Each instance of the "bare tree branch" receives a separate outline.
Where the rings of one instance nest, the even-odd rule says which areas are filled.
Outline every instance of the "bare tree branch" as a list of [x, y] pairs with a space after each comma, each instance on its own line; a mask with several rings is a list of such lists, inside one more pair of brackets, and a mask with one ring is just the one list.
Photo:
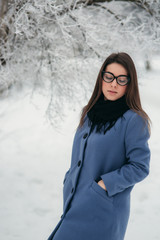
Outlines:
[[[95, 53], [99, 59], [101, 57], [99, 53], [88, 44], [86, 38], [86, 32], [85, 28], [81, 25], [77, 24], [77, 26], [79, 29], [80, 30], [85, 42], [91, 51]], [[70, 14], [69, 13], [70, 18], [74, 21], [77, 22], [76, 18]]]
[[160, 47], [160, 26], [158, 4], [158, 0], [154, 1], [144, 0], [120, 0], [115, 1], [109, 0], [57, 0], [53, 1], [49, 0], [6, 0], [13, 2], [8, 6], [8, 10], [1, 22], [1, 30], [4, 23], [10, 31], [6, 34], [6, 38], [1, 39], [1, 58], [6, 59], [6, 63], [5, 67], [0, 66], [1, 70], [0, 89], [7, 89], [11, 85], [23, 86], [31, 84], [33, 92], [37, 90], [50, 97], [47, 112], [50, 119], [54, 116], [53, 122], [57, 118], [58, 114], [59, 103], [73, 103], [75, 99], [80, 99], [84, 97], [92, 85], [92, 79], [95, 79], [100, 64], [111, 51], [123, 51], [130, 52], [134, 54], [138, 53], [140, 58], [145, 58], [154, 51], [159, 51]]
[[[114, 1], [121, 2], [131, 2], [141, 8], [148, 12], [152, 17], [153, 14], [153, 10], [151, 10], [150, 6], [147, 1], [137, 0], [116, 0]], [[96, 7], [96, 3], [112, 2], [112, 0], [86, 0], [88, 1], [84, 0], [81, 0], [77, 2], [77, 6], [78, 8], [78, 4], [84, 4], [84, 6], [95, 5]], [[71, 8], [69, 9], [72, 9], [72, 5]], [[98, 4], [97, 6], [99, 6]]]
[[114, 19], [117, 19], [123, 27], [124, 24], [120, 21], [123, 19], [119, 19], [121, 18], [115, 14], [115, 13], [105, 6], [101, 5], [102, 4], [93, 3], [94, 6], [99, 7], [106, 10], [112, 15], [116, 18]]

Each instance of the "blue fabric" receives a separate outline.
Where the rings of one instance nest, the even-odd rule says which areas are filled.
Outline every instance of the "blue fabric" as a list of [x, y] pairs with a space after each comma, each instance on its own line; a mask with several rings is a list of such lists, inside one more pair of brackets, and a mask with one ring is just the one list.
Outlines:
[[[124, 238], [129, 217], [130, 209], [130, 194], [134, 185], [144, 179], [149, 173], [150, 151], [148, 145], [149, 132], [144, 120], [137, 114], [131, 110], [128, 110], [105, 135], [102, 133], [90, 132], [90, 128], [88, 125], [88, 119], [86, 116], [84, 126], [78, 129], [74, 139], [72, 153], [71, 165], [64, 178], [63, 195], [63, 216], [50, 236], [47, 240], [95, 240], [99, 239], [104, 240], [123, 240]], [[101, 188], [96, 181], [100, 178], [102, 178], [106, 187], [107, 191]]]

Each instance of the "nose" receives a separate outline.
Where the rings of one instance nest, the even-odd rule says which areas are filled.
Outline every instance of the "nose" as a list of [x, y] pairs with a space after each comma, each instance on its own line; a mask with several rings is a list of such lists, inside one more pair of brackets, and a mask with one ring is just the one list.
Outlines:
[[111, 86], [115, 88], [116, 86], [117, 88], [117, 83], [115, 78], [111, 83]]

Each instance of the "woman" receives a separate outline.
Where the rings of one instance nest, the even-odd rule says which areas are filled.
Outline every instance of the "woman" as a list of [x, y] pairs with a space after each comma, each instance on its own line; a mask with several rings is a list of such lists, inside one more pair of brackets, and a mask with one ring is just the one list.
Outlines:
[[70, 168], [66, 174], [64, 180], [63, 194], [64, 200], [64, 212], [58, 224], [50, 236], [48, 240], [123, 240], [124, 238], [129, 217], [130, 207], [130, 193], [136, 183], [142, 180], [148, 175], [149, 171], [150, 151], [148, 147], [149, 131], [149, 118], [142, 108], [139, 94], [136, 70], [133, 62], [129, 55], [123, 52], [116, 54], [111, 54], [105, 61], [101, 67], [93, 93], [88, 103], [83, 109], [79, 125], [74, 139], [71, 164]]

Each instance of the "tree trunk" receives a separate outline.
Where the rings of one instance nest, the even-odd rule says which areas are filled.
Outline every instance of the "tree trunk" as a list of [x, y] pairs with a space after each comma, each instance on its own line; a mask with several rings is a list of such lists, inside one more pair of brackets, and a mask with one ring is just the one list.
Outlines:
[[0, 0], [0, 19], [2, 19], [4, 15], [7, 11], [8, 7], [8, 0]]
[[[8, 0], [0, 0], [0, 44], [3, 45], [3, 44], [7, 39], [8, 30], [7, 26], [3, 23], [4, 14], [5, 15], [8, 9]], [[6, 63], [0, 50], [0, 60], [2, 65], [4, 65]]]

